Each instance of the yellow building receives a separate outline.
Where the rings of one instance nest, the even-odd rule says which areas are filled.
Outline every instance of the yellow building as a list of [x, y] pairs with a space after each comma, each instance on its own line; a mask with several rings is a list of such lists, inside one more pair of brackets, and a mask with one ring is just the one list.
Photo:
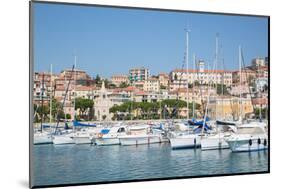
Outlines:
[[165, 73], [160, 73], [158, 76], [158, 78], [160, 86], [162, 86], [168, 88], [169, 82], [169, 75]]
[[144, 91], [157, 92], [159, 92], [160, 88], [160, 84], [158, 79], [156, 78], [151, 77], [149, 78], [145, 81], [144, 80], [144, 84], [143, 87]]
[[225, 96], [223, 97], [219, 97], [211, 99], [210, 100], [208, 111], [208, 114], [211, 118], [216, 119], [224, 119], [228, 120], [233, 119], [238, 119], [240, 115], [241, 113], [243, 118], [252, 113], [253, 113], [253, 106], [250, 98], [242, 98], [241, 103], [242, 101], [242, 105], [240, 107], [240, 101], [238, 97], [233, 97]]
[[111, 80], [112, 84], [115, 84], [116, 86], [120, 86], [121, 83], [128, 83], [129, 82], [128, 77], [127, 75], [113, 75], [112, 77], [111, 75]]

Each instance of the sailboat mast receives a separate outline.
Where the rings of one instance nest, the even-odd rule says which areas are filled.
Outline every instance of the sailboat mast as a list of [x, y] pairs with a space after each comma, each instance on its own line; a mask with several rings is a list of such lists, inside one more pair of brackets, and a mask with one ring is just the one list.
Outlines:
[[[259, 119], [261, 122], [262, 118], [262, 99], [261, 90], [261, 86], [258, 90], [259, 95], [258, 93], [260, 106], [259, 109]], [[260, 71], [260, 66], [258, 63], [258, 76], [259, 78], [261, 74]]]
[[[215, 45], [216, 43], [215, 52], [215, 70], [217, 70], [218, 60], [218, 32], [216, 35]], [[215, 117], [216, 121], [218, 119], [218, 115], [216, 114], [218, 114], [217, 105], [217, 101], [216, 99], [215, 108]], [[215, 84], [216, 92], [217, 94], [218, 88], [218, 81], [217, 83], [218, 79]], [[215, 71], [215, 73], [219, 73], [217, 72]], [[218, 93], [216, 96], [218, 97]]]
[[242, 57], [241, 50], [241, 46], [239, 46], [239, 69], [240, 75], [239, 73], [240, 77], [240, 85], [239, 89], [240, 88], [239, 101], [240, 107], [239, 105], [240, 110], [240, 114], [239, 118], [242, 122]]
[[186, 34], [186, 59], [185, 57], [186, 63], [186, 80], [187, 84], [186, 82], [187, 88], [186, 86], [187, 91], [186, 89], [187, 93], [187, 101], [186, 99], [187, 103], [187, 121], [189, 118], [189, 93], [188, 82], [189, 84], [188, 77], [189, 73], [188, 72], [189, 56], [189, 32], [187, 29]]
[[76, 73], [77, 75], [76, 69], [77, 71], [77, 65], [76, 64], [77, 58], [75, 54], [74, 59], [74, 121], [76, 118], [76, 112], [75, 108], [76, 102], [76, 78], [77, 80], [76, 75], [77, 77]]
[[49, 118], [50, 116], [49, 120], [50, 118], [49, 122], [51, 126], [52, 116], [52, 63], [50, 66], [50, 113]]
[[195, 100], [194, 95], [194, 90], [195, 76], [194, 78], [195, 71], [196, 57], [195, 53], [194, 55], [193, 53], [193, 71], [194, 71], [192, 75], [192, 115], [194, 119], [195, 117], [195, 105], [194, 98]]
[[223, 99], [224, 93], [224, 85], [225, 81], [224, 83], [225, 73], [224, 64], [224, 60], [222, 57], [222, 67], [223, 71], [222, 76], [222, 103], [221, 110], [223, 119], [225, 119], [225, 117], [224, 112], [225, 114], [224, 109], [224, 97]]
[[[77, 71], [77, 67], [76, 63], [77, 59], [76, 58], [76, 53], [74, 56], [74, 94], [73, 92], [74, 100], [74, 120], [76, 120], [76, 112], [75, 108], [76, 104], [76, 78], [77, 80], [76, 76], [77, 72], [75, 71]], [[73, 131], [75, 131], [75, 127], [73, 124]]]
[[[64, 81], [65, 79], [64, 83], [65, 81], [65, 92], [67, 90], [66, 79], [66, 71], [64, 75]], [[64, 111], [64, 121], [66, 124], [66, 113]], [[67, 98], [67, 92], [65, 95], [65, 98]]]
[[[206, 104], [204, 117], [203, 121], [203, 125], [201, 131], [201, 138], [203, 135], [206, 123], [206, 121], [208, 113], [209, 100], [210, 96], [210, 80], [208, 75], [207, 80], [207, 95]], [[209, 64], [207, 64], [207, 67], [209, 71]]]
[[[66, 87], [64, 98], [62, 103], [61, 106], [62, 110], [64, 108], [66, 99], [68, 93], [71, 80], [71, 79], [73, 75], [74, 69], [74, 64], [71, 71], [70, 79], [69, 77], [68, 83]], [[56, 119], [57, 121], [54, 134], [56, 134], [56, 133], [59, 123], [60, 119], [59, 121], [59, 114], [57, 114]]]
[[41, 126], [40, 124], [41, 128], [41, 134], [43, 131], [43, 110], [44, 98], [43, 100], [44, 96], [43, 98], [44, 94], [44, 72], [42, 76], [42, 80], [41, 95]]

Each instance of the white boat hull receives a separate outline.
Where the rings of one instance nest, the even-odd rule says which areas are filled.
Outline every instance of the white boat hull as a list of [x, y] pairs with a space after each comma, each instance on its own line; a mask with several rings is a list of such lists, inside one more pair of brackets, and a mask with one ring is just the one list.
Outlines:
[[129, 145], [140, 145], [147, 144], [160, 143], [161, 141], [160, 137], [158, 136], [152, 136], [146, 135], [148, 136], [128, 136], [118, 138], [120, 139], [121, 146], [122, 145], [126, 146]]
[[222, 135], [221, 136], [217, 135], [213, 135], [215, 136], [208, 136], [204, 138], [201, 139], [201, 149], [204, 150], [212, 150], [221, 149], [225, 149], [229, 148], [229, 145], [228, 144], [224, 139]]
[[34, 136], [34, 140], [33, 144], [37, 145], [42, 144], [49, 144], [53, 143], [52, 138], [52, 136], [50, 135], [36, 135]]
[[[264, 150], [268, 149], [267, 139], [263, 139], [260, 140], [260, 144], [258, 143], [258, 139], [251, 139], [252, 143], [250, 146], [250, 139], [244, 139], [238, 140], [240, 139], [235, 140], [229, 139], [231, 140], [227, 140], [227, 142], [232, 152], [244, 152], [257, 151]], [[266, 142], [264, 141], [266, 140]]]
[[185, 136], [178, 136], [174, 138], [170, 138], [170, 142], [172, 149], [176, 149], [189, 148], [196, 148], [200, 147], [201, 143], [201, 137], [196, 135], [187, 135]]
[[88, 137], [73, 137], [73, 139], [76, 145], [77, 144], [91, 144], [92, 142], [92, 140]]
[[120, 142], [119, 138], [96, 138], [95, 142], [97, 146], [98, 145], [100, 146], [111, 145], [119, 145], [120, 143]]
[[59, 136], [54, 136], [53, 139], [53, 144], [57, 145], [70, 144], [75, 144], [75, 141], [69, 136], [57, 135]]

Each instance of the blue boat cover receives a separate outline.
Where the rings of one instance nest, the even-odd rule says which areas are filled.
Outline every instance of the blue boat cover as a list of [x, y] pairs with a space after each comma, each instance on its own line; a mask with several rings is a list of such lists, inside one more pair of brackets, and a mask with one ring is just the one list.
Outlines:
[[[191, 125], [198, 126], [202, 126], [204, 122], [204, 120], [202, 120], [198, 121], [193, 118], [192, 120], [188, 120], [188, 123]], [[207, 116], [206, 121], [206, 122], [210, 120]]]
[[164, 124], [160, 123], [159, 127], [155, 126], [151, 127], [154, 129], [164, 130], [163, 129], [163, 125]]
[[[196, 128], [194, 130], [195, 133], [200, 133], [202, 131], [203, 123], [202, 121], [201, 125], [200, 125]], [[212, 129], [205, 123], [204, 127], [204, 131], [207, 132]]]
[[48, 125], [42, 125], [43, 128], [50, 128], [52, 126]]
[[164, 124], [160, 123], [160, 127], [158, 127], [162, 130], [163, 129], [163, 125]]
[[74, 121], [73, 122], [73, 126], [76, 127], [96, 127], [96, 124], [87, 124], [81, 123], [76, 120]]
[[108, 134], [110, 130], [108, 129], [102, 129], [101, 132], [103, 134]]

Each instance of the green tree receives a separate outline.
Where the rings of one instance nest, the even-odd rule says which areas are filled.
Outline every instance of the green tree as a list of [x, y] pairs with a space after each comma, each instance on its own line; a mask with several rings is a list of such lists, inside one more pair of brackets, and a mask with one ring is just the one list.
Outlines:
[[95, 77], [95, 82], [98, 83], [102, 80], [101, 79], [99, 75], [97, 73], [96, 79]]
[[122, 82], [119, 86], [121, 88], [125, 88], [129, 86], [126, 82]]
[[255, 80], [254, 76], [250, 75], [247, 77], [247, 82], [249, 85], [250, 86], [254, 88], [256, 87]]
[[109, 88], [110, 83], [109, 83], [108, 79], [106, 79], [104, 80], [105, 88]]
[[49, 106], [48, 105], [44, 105], [42, 106], [38, 106], [37, 111], [37, 115], [39, 116], [38, 119], [40, 116], [40, 122], [42, 118], [44, 122], [45, 121], [46, 121], [49, 115]]
[[[124, 119], [154, 119], [158, 119], [160, 118], [160, 114], [161, 114], [163, 115], [161, 116], [166, 118], [171, 117], [169, 110], [172, 111], [174, 110], [176, 117], [177, 115], [178, 109], [187, 107], [186, 106], [186, 101], [173, 99], [165, 99], [167, 100], [163, 100], [160, 102], [126, 102], [120, 105], [115, 105], [111, 107], [109, 111], [114, 114], [113, 119], [121, 120]], [[131, 112], [137, 110], [141, 113], [136, 117], [132, 117], [132, 116]], [[194, 108], [199, 109], [200, 108], [200, 104], [196, 104]], [[192, 103], [189, 103], [189, 109], [192, 110]]]
[[[62, 103], [58, 102], [56, 99], [52, 99], [52, 117], [55, 118], [56, 118], [56, 117], [59, 112], [61, 116], [63, 112], [64, 115], [63, 110]], [[49, 105], [50, 107], [50, 104]]]
[[217, 84], [217, 94], [222, 95], [220, 94], [228, 95], [229, 93], [227, 89], [226, 85], [222, 84]]
[[109, 83], [108, 86], [108, 88], [112, 89], [116, 88], [116, 85], [112, 83]]
[[85, 116], [85, 113], [88, 109], [89, 111], [90, 112], [93, 107], [94, 103], [93, 100], [89, 99], [85, 99], [80, 97], [78, 98], [76, 98], [75, 101], [75, 110], [79, 110], [79, 115], [83, 117]]
[[194, 83], [195, 86], [199, 86], [200, 84], [201, 83], [197, 80], [195, 80]]
[[178, 80], [178, 75], [176, 73], [174, 76], [174, 80]]
[[163, 85], [160, 85], [160, 89], [164, 89], [163, 90], [167, 89], [167, 87]]
[[107, 116], [105, 114], [104, 116], [103, 114], [102, 119], [105, 120]]
[[266, 108], [261, 108], [263, 109], [257, 108], [255, 108], [254, 111], [255, 117], [258, 118], [260, 117], [260, 112], [261, 110], [261, 115], [262, 119], [269, 117], [266, 115], [268, 113]]
[[97, 73], [97, 75], [95, 79], [95, 84], [99, 87], [101, 87], [102, 82], [100, 77]]
[[66, 119], [71, 119], [71, 115], [70, 114], [66, 114]]

